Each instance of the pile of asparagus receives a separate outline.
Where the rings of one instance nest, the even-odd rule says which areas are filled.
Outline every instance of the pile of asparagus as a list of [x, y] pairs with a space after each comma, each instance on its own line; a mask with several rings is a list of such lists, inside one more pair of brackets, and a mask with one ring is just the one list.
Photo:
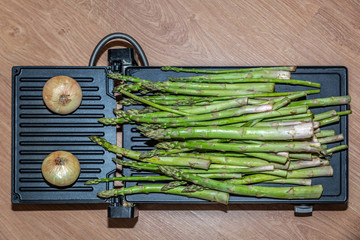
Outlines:
[[[323, 190], [322, 185], [312, 185], [311, 178], [333, 176], [330, 160], [333, 153], [347, 148], [346, 144], [330, 148], [326, 146], [331, 143], [340, 142], [344, 139], [343, 134], [335, 134], [334, 130], [321, 128], [339, 121], [340, 116], [350, 114], [350, 110], [342, 112], [329, 111], [314, 115], [310, 108], [317, 107], [350, 104], [350, 96], [337, 96], [306, 100], [306, 95], [320, 93], [320, 83], [291, 79], [291, 73], [296, 67], [251, 68], [217, 71], [168, 67], [162, 67], [163, 71], [189, 72], [198, 73], [194, 76], [170, 78], [165, 81], [156, 82], [114, 73], [109, 74], [109, 78], [122, 81], [114, 89], [114, 93], [120, 93], [123, 97], [119, 104], [126, 105], [144, 105], [144, 107], [125, 111], [118, 109], [114, 110], [116, 117], [98, 119], [105, 125], [127, 124], [138, 124], [138, 130], [145, 136], [158, 141], [154, 150], [141, 153], [116, 146], [97, 136], [90, 136], [91, 140], [109, 151], [133, 160], [112, 159], [118, 164], [138, 170], [156, 173], [155, 175], [106, 178], [88, 180], [87, 184], [115, 181], [160, 182], [156, 184], [146, 184], [101, 191], [97, 196], [105, 198], [128, 194], [160, 192], [204, 199], [228, 204], [229, 194], [235, 195], [287, 199], [316, 199], [321, 197]], [[275, 84], [304, 85], [315, 89], [305, 91], [275, 92]]]

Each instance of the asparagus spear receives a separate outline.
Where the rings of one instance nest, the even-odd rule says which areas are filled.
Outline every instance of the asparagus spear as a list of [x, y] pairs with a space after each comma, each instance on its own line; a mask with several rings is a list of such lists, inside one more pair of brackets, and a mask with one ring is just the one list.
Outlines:
[[315, 134], [315, 136], [319, 138], [324, 137], [334, 136], [335, 134], [335, 130], [331, 129], [325, 130], [324, 129], [322, 130], [318, 133]]
[[[168, 123], [164, 123], [160, 124], [159, 128], [174, 127], [179, 127], [202, 126], [219, 126], [237, 123], [242, 122], [246, 122], [250, 120], [258, 119], [269, 118], [277, 116], [296, 115], [297, 114], [306, 112], [308, 108], [305, 105], [292, 108], [283, 108], [276, 111], [272, 111], [260, 113], [250, 114], [242, 116], [222, 119], [218, 119], [209, 121], [193, 122], [188, 122]], [[125, 122], [124, 119], [102, 118], [98, 121], [106, 125], [112, 124], [113, 125]], [[143, 121], [145, 120], [140, 120]]]
[[234, 184], [238, 184], [245, 185], [259, 183], [263, 182], [280, 178], [280, 177], [277, 176], [260, 173], [256, 174], [253, 174], [245, 176], [240, 179], [236, 179], [226, 180], [226, 182]]
[[[99, 121], [100, 122], [107, 125], [112, 124], [119, 124], [128, 122], [147, 123], [167, 123], [173, 125], [177, 124], [181, 125], [187, 122], [191, 123], [191, 122], [195, 121], [197, 122], [201, 121], [205, 121], [209, 119], [213, 119], [226, 118], [234, 116], [239, 116], [250, 113], [258, 113], [270, 111], [272, 110], [272, 105], [268, 104], [266, 105], [249, 105], [238, 108], [229, 109], [214, 113], [209, 113], [197, 115], [193, 115], [184, 117], [172, 118], [144, 118], [141, 116], [128, 116], [125, 118], [100, 118]], [[278, 114], [277, 112], [273, 114]]]
[[[226, 168], [224, 165], [220, 168], [212, 168], [207, 170], [199, 169], [195, 169], [189, 168], [182, 170], [187, 173], [198, 174], [212, 174], [213, 176], [216, 174], [224, 176], [225, 175], [237, 174], [244, 173], [248, 174], [250, 173], [265, 172], [274, 175], [284, 177], [287, 175], [287, 172], [282, 170], [274, 170], [274, 165], [267, 165], [251, 167], [238, 166], [234, 167], [234, 166], [230, 167], [230, 165], [226, 165]], [[124, 161], [113, 157], [114, 162], [118, 164], [131, 167], [138, 170], [142, 170], [154, 172], [159, 173], [159, 165], [157, 164], [136, 162], [132, 161]]]
[[223, 79], [230, 80], [246, 78], [260, 78], [281, 79], [290, 79], [291, 75], [289, 71], [279, 71], [264, 70], [260, 71], [247, 72], [233, 73], [218, 74], [210, 75], [201, 75], [189, 77], [170, 77], [169, 80], [174, 81], [179, 81], [202, 82], [203, 79], [207, 82], [211, 82], [215, 80]]
[[317, 167], [301, 169], [296, 170], [288, 171], [287, 178], [308, 178], [308, 177], [312, 178], [316, 177], [333, 176], [333, 168], [330, 166], [320, 166], [322, 167]]
[[[292, 115], [288, 115], [263, 119], [263, 121], [269, 121], [271, 122], [276, 121], [280, 121], [284, 120], [289, 121], [312, 121], [313, 117], [313, 113], [310, 111], [308, 111], [305, 113], [296, 114]], [[307, 105], [303, 105], [303, 107], [305, 106]], [[280, 110], [282, 110], [281, 108]]]
[[[237, 99], [233, 99], [218, 103], [219, 104], [214, 104], [186, 109], [181, 109], [181, 111], [194, 115], [198, 115], [203, 114], [220, 111], [222, 110], [234, 108], [243, 106], [247, 104], [247, 98], [235, 98]], [[138, 114], [132, 114], [132, 112], [129, 112], [129, 114], [122, 114], [122, 112], [118, 110], [114, 113], [120, 117], [126, 117], [130, 118], [136, 116], [142, 118], [163, 118], [170, 117], [172, 117], [170, 118], [182, 116], [181, 115], [168, 112], [158, 111], [160, 112], [145, 113], [140, 115]], [[171, 108], [174, 109], [176, 108]]]
[[140, 157], [141, 153], [126, 149], [118, 147], [117, 145], [113, 145], [108, 142], [104, 139], [96, 136], [91, 136], [90, 139], [91, 140], [97, 144], [108, 150], [108, 151], [123, 155], [123, 156], [134, 159], [146, 162], [158, 164], [163, 165], [188, 166], [190, 167], [204, 169], [208, 169], [210, 162], [211, 161], [207, 160], [199, 158], [193, 158], [171, 157], [157, 157], [157, 156], [149, 158], [141, 159]]
[[305, 105], [309, 105], [307, 106], [312, 107], [329, 106], [334, 105], [349, 104], [351, 100], [351, 97], [349, 96], [339, 96], [335, 97], [331, 97], [314, 99], [305, 100], [293, 102], [288, 105], [290, 106], [294, 106]]
[[318, 158], [317, 158], [310, 160], [306, 160], [290, 161], [290, 163], [288, 169], [289, 170], [293, 170], [307, 168], [320, 166], [322, 165], [320, 159]]
[[223, 70], [209, 70], [199, 69], [181, 68], [169, 66], [165, 66], [161, 68], [161, 70], [166, 71], [184, 72], [197, 73], [219, 74], [229, 73], [248, 72], [259, 71], [263, 70], [280, 71], [294, 71], [296, 70], [296, 66], [286, 66], [272, 67], [268, 67], [248, 68], [231, 69]]
[[169, 181], [173, 180], [173, 178], [165, 176], [126, 176], [122, 177], [117, 177], [107, 178], [95, 179], [87, 180], [89, 181], [85, 182], [85, 185], [94, 185], [105, 182], [124, 181], [148, 181], [152, 182], [161, 181]]
[[266, 183], [272, 183], [287, 184], [302, 185], [307, 186], [311, 186], [312, 180], [310, 179], [294, 179], [278, 178], [280, 179], [276, 179], [263, 182]]
[[224, 192], [214, 190], [210, 190], [206, 189], [202, 191], [190, 192], [182, 192], [187, 187], [181, 186], [164, 191], [161, 191], [165, 184], [151, 184], [147, 185], [137, 185], [132, 187], [124, 188], [117, 188], [103, 191], [98, 193], [98, 196], [102, 198], [107, 198], [119, 196], [123, 196], [133, 194], [138, 194], [161, 193], [179, 195], [195, 198], [197, 198], [220, 203], [224, 204], [228, 204], [229, 194]]
[[288, 161], [289, 157], [287, 156], [281, 156], [268, 153], [260, 152], [246, 152], [243, 154], [250, 156], [266, 160], [270, 162], [281, 163], [279, 164], [284, 164]]
[[255, 186], [237, 185], [225, 182], [214, 180], [207, 178], [200, 177], [193, 174], [188, 174], [184, 173], [180, 170], [172, 167], [166, 166], [161, 166], [160, 169], [165, 175], [170, 176], [176, 179], [189, 181], [195, 184], [200, 185], [204, 187], [229, 193], [238, 195], [275, 198], [284, 199], [303, 199], [320, 198], [322, 193], [323, 189], [322, 185], [309, 186], [301, 187], [269, 187]]
[[344, 135], [342, 134], [338, 134], [338, 135], [326, 137], [320, 138], [318, 138], [318, 141], [322, 144], [330, 143], [334, 142], [338, 142], [344, 140]]
[[[249, 84], [250, 83], [230, 84], [222, 84], [200, 83], [193, 83], [164, 81], [162, 82], [154, 82], [130, 76], [123, 75], [118, 73], [111, 73], [107, 75], [111, 77], [111, 78], [116, 79], [133, 82], [135, 83], [133, 89], [138, 90], [142, 88], [148, 89], [154, 91], [166, 91], [167, 88], [193, 89], [206, 90], [239, 90], [261, 92], [273, 92], [275, 87], [274, 83], [258, 83], [260, 84], [255, 83]], [[119, 85], [114, 88], [114, 92], [118, 92], [119, 90], [123, 89], [123, 85]]]
[[[179, 156], [196, 157], [211, 160], [212, 163], [217, 163], [235, 165], [246, 165], [249, 167], [253, 166], [274, 165], [274, 163], [284, 164], [288, 161], [289, 157], [289, 153], [285, 154], [281, 154], [285, 152], [278, 152], [277, 154], [263, 153], [246, 153], [214, 152], [209, 153], [208, 151], [203, 153], [181, 153], [175, 154]], [[190, 151], [191, 149], [182, 148], [180, 149], [172, 149], [167, 151], [177, 150], [181, 150]], [[160, 151], [162, 149], [156, 149]], [[311, 158], [311, 153], [310, 156]]]
[[292, 126], [282, 126], [277, 128], [245, 127], [240, 128], [228, 127], [201, 127], [179, 128], [174, 128], [162, 129], [154, 130], [143, 133], [146, 136], [152, 139], [158, 140], [179, 139], [199, 138], [206, 139], [220, 139], [224, 138], [237, 139], [264, 140], [286, 140], [303, 139], [307, 139], [312, 137], [314, 133], [313, 123], [305, 123], [301, 124]]
[[289, 153], [289, 158], [291, 159], [306, 160], [312, 160], [312, 154], [310, 153]]
[[[173, 178], [165, 176], [125, 176], [121, 177], [104, 178], [98, 179], [90, 179], [83, 184], [88, 185], [94, 185], [105, 182], [124, 181], [148, 182], [167, 181], [171, 181], [174, 179]], [[198, 174], [198, 176], [210, 178], [223, 179], [234, 179], [241, 178], [243, 174], [235, 173], [204, 173], [202, 174]]]
[[326, 150], [326, 154], [329, 155], [335, 152], [347, 149], [349, 147], [345, 144], [341, 145], [340, 145]]
[[224, 77], [217, 79], [211, 78], [213, 79], [195, 79], [188, 77], [190, 78], [171, 78], [170, 76], [169, 80], [172, 81], [196, 82], [209, 83], [233, 83], [231, 84], [240, 83], [274, 83], [292, 85], [299, 85], [312, 87], [319, 88], [321, 87], [321, 84], [308, 81], [292, 79], [288, 79], [258, 78], [230, 78]]
[[206, 155], [202, 154], [184, 153], [179, 153], [178, 156], [187, 157], [197, 157], [205, 159], [210, 160], [212, 164], [211, 164], [209, 168], [211, 168], [214, 163], [219, 164], [234, 165], [251, 167], [258, 166], [262, 166], [271, 165], [269, 162], [261, 159], [249, 157], [228, 157], [224, 156]]
[[335, 116], [337, 116], [337, 112], [335, 110], [331, 110], [331, 111], [324, 112], [319, 114], [314, 115], [314, 121], [317, 121], [329, 118]]
[[264, 174], [253, 174], [244, 177], [240, 179], [235, 179], [227, 180], [227, 182], [234, 184], [240, 184], [245, 185], [259, 183], [271, 183], [290, 184], [303, 185], [310, 186], [311, 184], [311, 179], [302, 179], [300, 178], [296, 179], [292, 179], [284, 178], [276, 176]]
[[[182, 148], [184, 149], [172, 149], [168, 150], [158, 149], [154, 149], [150, 151], [144, 152], [141, 153], [140, 158], [150, 158], [156, 156], [166, 156], [170, 155], [175, 156], [182, 156], [177, 153], [181, 153], [185, 152], [190, 151], [193, 149], [188, 149]], [[194, 154], [193, 157], [196, 157]], [[177, 154], [179, 155], [176, 155]]]
[[166, 106], [162, 106], [158, 104], [152, 102], [148, 100], [147, 100], [135, 95], [123, 90], [120, 90], [120, 94], [121, 93], [129, 97], [130, 97], [135, 100], [151, 106], [155, 108], [157, 108], [164, 111], [170, 112], [181, 115], [185, 116], [190, 115], [190, 114], [182, 112], [182, 111], [175, 110], [167, 107]]
[[242, 144], [224, 143], [212, 142], [190, 141], [179, 142], [174, 140], [173, 142], [161, 142], [156, 145], [156, 147], [164, 149], [181, 148], [185, 147], [186, 148], [198, 149], [207, 150], [224, 151], [237, 152], [243, 153], [250, 152], [280, 152], [284, 151], [293, 152], [310, 152], [319, 153], [323, 150], [320, 143], [314, 142], [299, 141], [295, 142], [269, 142], [265, 144]]
[[[268, 127], [277, 128], [283, 126], [292, 126], [301, 124], [313, 122], [312, 121], [311, 119], [302, 120], [304, 119], [299, 120], [295, 119], [294, 120], [290, 119], [283, 119], [285, 120], [267, 121], [255, 123], [256, 124], [252, 127]], [[245, 123], [241, 122], [243, 123], [239, 123], [227, 125], [225, 126], [232, 127], [244, 127]]]
[[169, 88], [193, 89], [206, 90], [241, 90], [253, 92], [274, 92], [275, 84], [273, 83], [248, 83], [226, 84], [201, 83], [183, 82], [174, 82], [167, 81], [163, 82], [151, 82], [151, 84], [156, 86], [151, 86], [145, 85], [146, 88], [156, 90], [163, 91], [167, 91], [164, 89]]
[[340, 121], [340, 116], [335, 116], [330, 118], [329, 118], [318, 121], [317, 121], [319, 124], [319, 126], [323, 126], [332, 124], [337, 122]]

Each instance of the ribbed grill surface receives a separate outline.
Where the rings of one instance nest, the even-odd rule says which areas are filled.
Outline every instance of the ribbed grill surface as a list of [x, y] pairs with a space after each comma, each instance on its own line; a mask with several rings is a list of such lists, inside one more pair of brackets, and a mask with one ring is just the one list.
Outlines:
[[[97, 122], [97, 118], [114, 116], [112, 112], [116, 104], [111, 92], [113, 81], [106, 78], [106, 68], [72, 67], [14, 67], [13, 72], [13, 166], [13, 181], [12, 198], [13, 202], [67, 202], [71, 203], [104, 202], [96, 196], [96, 193], [106, 189], [107, 185], [103, 184], [92, 186], [87, 186], [83, 183], [89, 179], [108, 176], [116, 168], [111, 159], [114, 155], [109, 153], [89, 140], [88, 136], [95, 135], [104, 137], [111, 142], [116, 142], [116, 132], [115, 127], [104, 126]], [[64, 75], [72, 77], [80, 83], [83, 93], [83, 97], [81, 105], [74, 113], [66, 115], [57, 115], [48, 110], [42, 101], [42, 89], [46, 81], [56, 75]], [[70, 151], [80, 160], [81, 172], [79, 178], [75, 184], [69, 187], [60, 188], [52, 186], [43, 179], [41, 172], [41, 165], [44, 158], [52, 152], [59, 150]]]

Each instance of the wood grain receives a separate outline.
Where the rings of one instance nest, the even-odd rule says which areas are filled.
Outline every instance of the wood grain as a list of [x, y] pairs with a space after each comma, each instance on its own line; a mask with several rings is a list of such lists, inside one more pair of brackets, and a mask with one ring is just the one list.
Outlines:
[[[322, 0], [282, 1], [223, 1], [219, 0], [199, 1], [147, 1], [143, 0], [123, 1], [77, 1], [73, 0], [63, 1], [8, 0], [0, 2], [0, 79], [1, 83], [0, 106], [0, 129], [2, 133], [0, 165], [1, 180], [0, 197], [0, 239], [196, 239], [360, 239], [360, 164], [358, 160], [360, 144], [357, 140], [360, 133], [359, 123], [360, 81], [360, 1], [341, 0], [337, 1]], [[216, 65], [220, 66], [245, 65], [343, 65], [349, 68], [349, 89], [352, 100], [349, 133], [350, 146], [349, 155], [350, 168], [349, 173], [349, 203], [345, 205], [316, 206], [312, 217], [295, 217], [291, 205], [231, 205], [227, 207], [215, 205], [140, 205], [139, 218], [130, 220], [107, 220], [106, 205], [40, 205], [12, 206], [10, 199], [11, 180], [11, 67], [17, 65], [65, 65], [82, 66], [88, 64], [89, 57], [94, 47], [101, 38], [112, 32], [123, 32], [131, 35], [140, 42], [152, 66], [173, 65]], [[98, 65], [106, 65], [106, 53], [98, 60]]]

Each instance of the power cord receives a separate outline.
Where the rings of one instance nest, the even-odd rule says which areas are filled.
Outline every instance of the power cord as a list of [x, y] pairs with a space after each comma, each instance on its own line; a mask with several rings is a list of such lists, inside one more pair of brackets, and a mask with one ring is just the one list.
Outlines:
[[90, 56], [89, 66], [95, 66], [96, 60], [99, 53], [101, 49], [105, 44], [114, 39], [122, 39], [127, 41], [133, 45], [141, 60], [144, 66], [149, 66], [149, 64], [146, 56], [143, 50], [140, 45], [135, 39], [128, 35], [123, 33], [112, 33], [103, 38], [97, 45], [93, 51], [91, 57]]

